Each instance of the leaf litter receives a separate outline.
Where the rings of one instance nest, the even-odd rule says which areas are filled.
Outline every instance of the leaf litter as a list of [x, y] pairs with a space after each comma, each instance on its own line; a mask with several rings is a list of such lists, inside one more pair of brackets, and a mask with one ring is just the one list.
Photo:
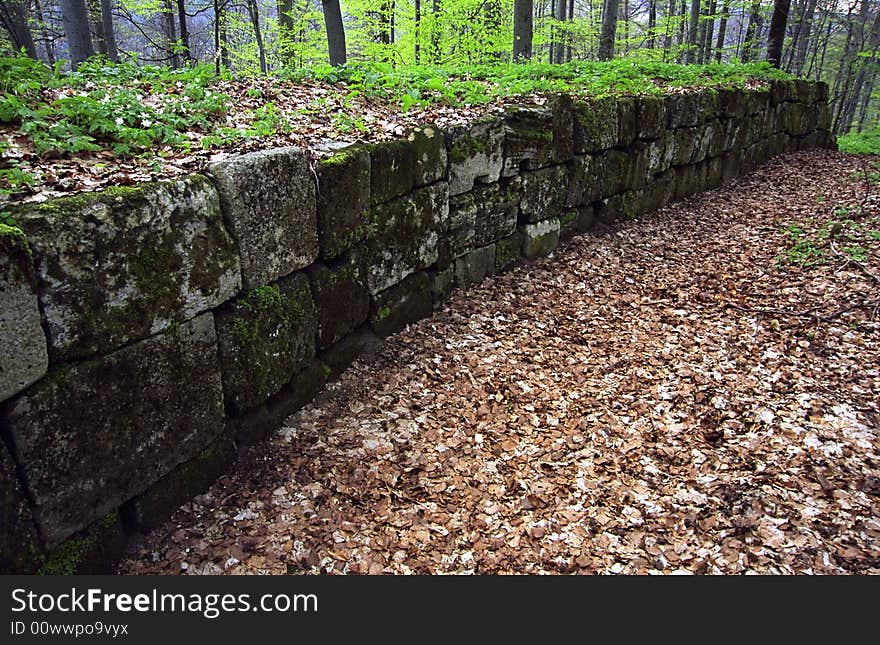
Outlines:
[[628, 574], [880, 574], [880, 349], [876, 300], [880, 252], [876, 243], [856, 265], [836, 255], [808, 268], [778, 262], [790, 243], [785, 228], [791, 221], [832, 222], [836, 208], [858, 209], [863, 230], [880, 229], [875, 193], [859, 156], [814, 150], [779, 157], [733, 184], [563, 244], [551, 255], [457, 293], [433, 316], [392, 337], [370, 363], [359, 360], [265, 443], [247, 450], [239, 466], [133, 547], [118, 571], [128, 574], [380, 574], [611, 573]]

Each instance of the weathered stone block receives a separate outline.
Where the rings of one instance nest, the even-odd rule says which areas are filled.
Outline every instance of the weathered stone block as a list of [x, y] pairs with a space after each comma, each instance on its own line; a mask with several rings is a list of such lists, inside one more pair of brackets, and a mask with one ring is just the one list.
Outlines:
[[159, 526], [171, 517], [180, 506], [208, 489], [215, 480], [228, 470], [235, 458], [235, 449], [231, 438], [224, 433], [192, 459], [179, 465], [151, 486], [148, 490], [128, 501], [121, 509], [121, 515], [128, 526], [144, 532]]
[[523, 235], [518, 231], [511, 235], [498, 241], [495, 246], [495, 271], [498, 273], [509, 270], [520, 261], [523, 243]]
[[741, 175], [743, 152], [742, 148], [738, 148], [726, 153], [721, 157], [722, 163], [722, 183], [727, 183], [735, 179]]
[[516, 228], [520, 197], [522, 190], [522, 179], [517, 177], [511, 180], [480, 187], [451, 199], [450, 222], [450, 234], [455, 228], [459, 231], [469, 230], [473, 232], [466, 241], [467, 247], [458, 243], [453, 245], [465, 251], [474, 247], [484, 246], [512, 233]]
[[727, 118], [741, 118], [747, 114], [742, 90], [738, 89], [724, 88], [718, 88], [719, 104], [719, 116]]
[[532, 223], [557, 217], [564, 207], [568, 192], [568, 168], [564, 165], [559, 165], [532, 171], [528, 171], [521, 174], [522, 185], [519, 205], [521, 221]]
[[127, 540], [118, 510], [114, 510], [92, 524], [87, 528], [70, 537], [54, 548], [44, 557], [37, 573], [41, 575], [65, 576], [78, 575], [108, 575], [114, 573], [115, 568], [124, 553]]
[[713, 189], [722, 185], [723, 181], [723, 162], [721, 157], [715, 157], [708, 160], [707, 163], [706, 185], [708, 189]]
[[721, 121], [723, 131], [722, 138], [723, 136], [722, 148], [725, 153], [738, 148], [742, 145], [744, 128], [742, 120], [737, 118], [730, 118]]
[[574, 153], [579, 155], [607, 150], [618, 144], [618, 114], [617, 103], [615, 99], [609, 97], [585, 102], [578, 102], [574, 104]]
[[15, 214], [34, 255], [44, 327], [48, 335], [48, 352], [52, 362], [81, 358], [107, 352], [160, 331], [222, 303], [240, 289], [240, 267], [233, 243], [223, 227], [217, 195], [207, 178], [195, 176], [179, 181], [120, 188], [24, 206]]
[[371, 209], [371, 232], [365, 247], [365, 259], [367, 274], [367, 283], [371, 294], [376, 294], [399, 282], [408, 275], [432, 265], [438, 258], [438, 236], [448, 228], [449, 216], [449, 190], [447, 182], [439, 182], [417, 190], [413, 193]]
[[300, 149], [289, 147], [250, 153], [212, 164], [208, 168], [217, 185], [224, 218], [233, 237], [237, 241], [241, 258], [242, 283], [245, 288], [257, 287], [309, 265], [318, 257], [319, 250], [316, 217], [316, 190], [314, 177], [305, 153]]
[[317, 223], [322, 258], [334, 259], [363, 240], [368, 228], [367, 214], [370, 204], [371, 166], [369, 154], [365, 147], [353, 146], [338, 152], [317, 164]]
[[683, 127], [676, 130], [674, 134], [675, 138], [673, 147], [672, 164], [676, 166], [690, 164], [697, 154], [700, 137], [700, 130], [696, 127]]
[[228, 303], [217, 314], [217, 330], [226, 406], [231, 413], [238, 415], [261, 404], [278, 391], [314, 358], [317, 317], [308, 279], [302, 272], [285, 277], [272, 284], [256, 288]]
[[648, 211], [644, 199], [644, 190], [630, 190], [623, 193], [606, 198], [599, 203], [597, 218], [601, 221], [608, 224], [618, 220], [629, 219], [633, 219]]
[[571, 170], [568, 189], [564, 206], [570, 208], [591, 203], [594, 199], [596, 188], [596, 174], [592, 168], [594, 156], [588, 155], [579, 155], [574, 158], [570, 165]]
[[0, 344], [0, 402], [22, 390], [42, 377], [48, 369], [48, 359], [46, 338], [42, 328], [37, 295], [37, 281], [27, 240], [21, 230], [0, 223], [0, 336], [3, 340]]
[[369, 310], [369, 296], [363, 262], [358, 254], [352, 254], [343, 261], [331, 267], [316, 263], [309, 268], [308, 272], [317, 313], [318, 349], [324, 349], [334, 344], [366, 321]]
[[457, 259], [455, 263], [455, 282], [458, 287], [465, 288], [480, 282], [488, 276], [494, 274], [495, 262], [495, 244], [490, 245], [475, 249], [466, 255]]
[[358, 358], [365, 357], [376, 353], [382, 344], [382, 340], [368, 328], [360, 328], [345, 337], [328, 349], [320, 354], [321, 361], [328, 367], [328, 379], [336, 379], [350, 365]]
[[797, 101], [797, 88], [794, 80], [775, 80], [770, 83], [768, 100], [771, 107], [781, 104], [786, 101]]
[[384, 338], [402, 329], [408, 324], [430, 316], [433, 310], [433, 305], [430, 280], [426, 272], [419, 272], [411, 275], [399, 283], [376, 295], [371, 307], [370, 324], [377, 335]]
[[649, 141], [645, 145], [645, 153], [647, 156], [647, 174], [649, 178], [654, 175], [664, 172], [671, 167], [675, 151], [675, 135], [674, 131], [666, 130], [662, 132], [659, 138]]
[[666, 111], [665, 102], [663, 98], [656, 96], [642, 96], [636, 98], [635, 109], [636, 107], [636, 117], [635, 121], [636, 133], [636, 138], [643, 140], [651, 140], [659, 138], [666, 130]]
[[700, 92], [691, 91], [679, 94], [668, 95], [665, 100], [668, 126], [673, 129], [689, 127], [693, 127], [697, 125], [701, 122], [703, 114], [703, 107]]
[[617, 145], [624, 147], [628, 146], [635, 140], [637, 131], [637, 111], [636, 102], [633, 97], [622, 96], [617, 99]]
[[823, 102], [817, 105], [817, 121], [816, 126], [818, 130], [826, 131], [830, 131], [831, 127], [831, 112], [827, 104]]
[[454, 264], [441, 269], [437, 269], [429, 271], [429, 277], [431, 281], [431, 289], [434, 307], [436, 308], [450, 296], [454, 288], [455, 270]]
[[802, 79], [797, 79], [793, 81], [794, 85], [793, 99], [810, 106], [816, 103], [818, 99], [819, 91], [817, 84], [813, 81]]
[[31, 573], [36, 569], [41, 549], [31, 512], [17, 477], [15, 464], [4, 443], [0, 441], [0, 574], [23, 573]]
[[769, 91], [765, 89], [753, 89], [751, 90], [742, 90], [744, 113], [747, 115], [756, 115], [766, 111], [769, 105]]
[[370, 177], [371, 181], [371, 204], [375, 205], [383, 203], [410, 192], [415, 184], [415, 147], [413, 142], [406, 140], [394, 140], [368, 145], [371, 165]]
[[5, 411], [5, 423], [37, 510], [38, 524], [45, 542], [50, 548], [144, 490], [181, 463], [193, 458], [222, 432], [224, 421], [220, 373], [217, 361], [217, 344], [212, 313], [206, 313], [165, 333], [124, 348], [99, 359], [62, 366], [10, 402]]
[[560, 223], [559, 219], [543, 220], [533, 224], [527, 224], [521, 227], [522, 237], [522, 255], [526, 258], [530, 260], [547, 255], [553, 251], [559, 243]]
[[455, 195], [471, 190], [476, 182], [485, 183], [493, 183], [499, 179], [503, 165], [503, 145], [505, 130], [503, 121], [496, 118], [483, 118], [461, 126], [456, 126], [448, 129], [445, 136], [449, 162], [449, 194]]
[[577, 233], [577, 211], [573, 210], [564, 210], [559, 217], [560, 223], [560, 241], [564, 241], [569, 239]]
[[436, 125], [427, 125], [414, 130], [409, 134], [408, 141], [412, 144], [414, 159], [414, 182], [417, 187], [423, 186], [445, 178], [447, 172], [448, 158], [444, 134]]
[[617, 150], [610, 150], [602, 154], [595, 156], [591, 165], [591, 173], [595, 176], [594, 183], [593, 199], [601, 199], [621, 192], [629, 187], [631, 166], [629, 156], [624, 152]]
[[693, 164], [676, 168], [676, 172], [677, 176], [676, 181], [675, 200], [678, 201], [705, 190], [706, 184], [706, 166], [703, 164]]

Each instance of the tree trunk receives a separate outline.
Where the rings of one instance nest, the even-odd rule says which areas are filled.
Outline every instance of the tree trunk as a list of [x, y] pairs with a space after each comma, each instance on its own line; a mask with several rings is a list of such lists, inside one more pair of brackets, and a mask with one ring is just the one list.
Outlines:
[[441, 32], [440, 9], [441, 5], [440, 0], [432, 0], [431, 44], [431, 62], [436, 65], [440, 63], [441, 53]]
[[717, 7], [716, 0], [710, 0], [704, 22], [703, 38], [701, 47], [700, 58], [700, 63], [708, 63], [711, 57], [712, 43], [714, 32], [714, 17]]
[[43, 14], [41, 0], [34, 0], [34, 6], [38, 23], [40, 26], [40, 35], [45, 49], [47, 61], [50, 65], [54, 66], [56, 59], [54, 49], [54, 41], [50, 36]]
[[162, 14], [164, 25], [166, 41], [166, 54], [172, 68], [176, 69], [180, 67], [180, 57], [178, 52], [177, 31], [174, 16], [174, 12], [172, 0], [164, 0]]
[[67, 40], [69, 52], [73, 69], [77, 68], [79, 64], [95, 54], [91, 39], [87, 8], [84, 0], [59, 0], [64, 30]]
[[782, 51], [791, 0], [774, 0], [774, 8], [769, 28], [768, 39], [767, 60], [773, 66], [779, 68], [782, 57]]
[[605, 0], [601, 31], [599, 44], [598, 59], [604, 61], [611, 60], [614, 55], [615, 38], [618, 22], [619, 4], [619, 0]]
[[259, 18], [259, 9], [256, 0], [248, 0], [247, 7], [250, 19], [253, 27], [258, 50], [260, 69], [261, 73], [265, 75], [268, 70], [266, 60], [265, 50]]
[[648, 7], [648, 41], [647, 45], [649, 49], [654, 49], [656, 46], [656, 31], [657, 9], [656, 0], [649, 0]]
[[[572, 40], [573, 40], [570, 35], [567, 39], [566, 52], [566, 61], [568, 62], [572, 60], [573, 53]], [[568, 20], [570, 24], [574, 21], [574, 0], [569, 0], [568, 5]]]
[[671, 18], [672, 19], [676, 14], [676, 0], [669, 0], [666, 13], [666, 24], [663, 42], [664, 56], [663, 61], [668, 62], [668, 54], [673, 45], [673, 40], [674, 32]]
[[792, 66], [792, 70], [795, 75], [800, 76], [803, 71], [811, 38], [811, 34], [817, 2], [817, 0], [808, 0], [807, 5], [803, 13], [802, 17], [800, 38], [795, 49], [794, 60]]
[[[557, 25], [555, 38], [552, 47], [552, 63], [560, 64], [564, 62], [564, 44], [565, 38], [564, 33]], [[567, 0], [554, 0], [554, 18], [560, 22], [564, 22], [567, 17]]]
[[322, 0], [322, 5], [328, 44], [330, 64], [335, 67], [345, 65], [347, 58], [345, 33], [341, 13], [339, 0]]
[[185, 0], [177, 0], [179, 33], [179, 41], [180, 45], [179, 50], [186, 65], [191, 64], [193, 60], [190, 47], [190, 42], [185, 4]]
[[112, 11], [113, 4], [112, 0], [100, 0], [102, 25], [103, 29], [103, 37], [106, 50], [106, 54], [110, 60], [116, 63], [119, 61], [118, 48], [116, 37]]
[[860, 47], [861, 53], [869, 53], [870, 55], [865, 57], [859, 56], [857, 73], [849, 95], [849, 100], [845, 102], [842, 116], [840, 122], [838, 131], [845, 134], [851, 130], [853, 121], [860, 102], [862, 93], [869, 73], [874, 67], [877, 53], [880, 48], [880, 11], [877, 11], [868, 36], [866, 48]]
[[513, 59], [516, 61], [522, 59], [531, 59], [532, 55], [533, 19], [533, 0], [514, 0], [514, 7]]
[[91, 26], [91, 31], [93, 38], [93, 42], [96, 52], [102, 55], [106, 55], [107, 51], [104, 39], [103, 23], [101, 12], [101, 4], [100, 0], [87, 0], [87, 9]]
[[278, 0], [276, 4], [276, 8], [278, 15], [278, 33], [279, 37], [282, 41], [282, 45], [293, 38], [294, 22], [292, 17], [293, 5], [293, 0]]
[[748, 24], [744, 39], [741, 59], [744, 63], [752, 60], [755, 49], [755, 45], [762, 21], [760, 0], [753, 0], [750, 10]]
[[729, 0], [722, 0], [722, 4], [721, 17], [719, 23], [719, 29], [716, 44], [716, 48], [715, 61], [719, 63], [722, 61], [723, 51], [725, 42], [727, 25], [729, 16]]
[[421, 0], [415, 0], [414, 12], [414, 61], [416, 65], [420, 65], [420, 52], [421, 48], [420, 46], [421, 24]]
[[22, 51], [29, 57], [36, 59], [37, 53], [32, 34], [28, 24], [28, 0], [8, 0], [0, 3], [0, 21], [9, 36], [13, 48], [17, 51]]
[[698, 38], [700, 11], [700, 0], [691, 0], [689, 25], [687, 47], [686, 64], [692, 64], [697, 60], [698, 48]]

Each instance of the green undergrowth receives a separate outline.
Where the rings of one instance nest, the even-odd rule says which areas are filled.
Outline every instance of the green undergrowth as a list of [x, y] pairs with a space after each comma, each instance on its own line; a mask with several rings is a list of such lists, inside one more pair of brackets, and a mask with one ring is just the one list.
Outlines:
[[861, 207], [854, 208], [839, 206], [826, 218], [808, 218], [802, 221], [786, 223], [780, 225], [787, 239], [784, 250], [776, 257], [777, 268], [784, 269], [789, 266], [810, 267], [848, 258], [858, 262], [867, 262], [872, 257], [880, 256], [880, 218], [873, 216], [866, 216]]
[[880, 154], [880, 128], [876, 128], [868, 131], [847, 134], [838, 137], [838, 146], [841, 151], [846, 152], [860, 154]]

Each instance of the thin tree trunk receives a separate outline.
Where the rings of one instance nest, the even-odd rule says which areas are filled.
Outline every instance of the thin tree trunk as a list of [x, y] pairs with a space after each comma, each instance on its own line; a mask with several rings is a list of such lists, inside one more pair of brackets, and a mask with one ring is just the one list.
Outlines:
[[808, 0], [807, 5], [802, 15], [801, 34], [795, 49], [794, 59], [792, 70], [794, 74], [800, 76], [803, 71], [811, 38], [811, 34], [817, 2], [817, 0]]
[[748, 26], [746, 30], [741, 57], [742, 61], [747, 62], [753, 59], [758, 33], [761, 27], [762, 21], [760, 0], [753, 0], [749, 13]]
[[[556, 36], [553, 43], [552, 56], [552, 62], [558, 64], [564, 63], [564, 33], [557, 25]], [[567, 0], [554, 0], [554, 18], [560, 22], [565, 22], [567, 15]]]
[[49, 32], [43, 15], [41, 0], [34, 0], [34, 6], [37, 19], [40, 29], [40, 36], [44, 46], [46, 53], [47, 60], [50, 65], [54, 66], [56, 60], [54, 48], [54, 40], [50, 38]]
[[103, 27], [103, 38], [106, 49], [106, 54], [111, 61], [115, 62], [119, 62], [118, 47], [116, 37], [112, 11], [113, 5], [113, 0], [100, 0], [102, 25]]
[[62, 15], [62, 19], [72, 66], [75, 70], [79, 64], [94, 54], [94, 50], [91, 39], [88, 16], [85, 0], [59, 0]]
[[716, 44], [716, 51], [715, 58], [716, 62], [721, 63], [722, 59], [725, 42], [727, 25], [729, 16], [729, 0], [722, 0], [722, 4], [721, 17], [719, 23], [719, 29]]
[[690, 16], [688, 36], [686, 62], [688, 64], [693, 64], [697, 59], [699, 21], [700, 15], [700, 0], [691, 0], [690, 11]]
[[[572, 60], [573, 52], [572, 42], [573, 38], [569, 35], [567, 39], [566, 50], [566, 61], [568, 62]], [[570, 25], [574, 19], [574, 0], [569, 0], [568, 5], [568, 19]]]
[[431, 62], [436, 65], [440, 63], [441, 52], [440, 7], [441, 5], [440, 0], [432, 0], [432, 12], [431, 35]]
[[248, 0], [247, 7], [250, 19], [253, 27], [258, 50], [260, 69], [261, 73], [265, 75], [268, 71], [264, 44], [260, 25], [259, 14], [259, 9], [256, 0]]
[[13, 48], [17, 51], [22, 51], [29, 57], [36, 59], [37, 55], [32, 33], [28, 24], [28, 0], [8, 0], [0, 3], [0, 22], [9, 36]]
[[767, 60], [775, 67], [779, 68], [782, 58], [782, 51], [791, 0], [774, 0], [774, 9], [772, 14], [768, 36]]
[[416, 65], [420, 65], [420, 53], [421, 15], [421, 0], [415, 0], [414, 15], [414, 61]]
[[605, 0], [601, 32], [600, 36], [598, 56], [599, 60], [611, 60], [614, 55], [614, 51], [615, 39], [618, 21], [619, 6], [619, 0]]
[[107, 54], [106, 44], [104, 39], [103, 22], [101, 12], [101, 0], [87, 0], [87, 9], [89, 16], [93, 38], [93, 42], [97, 53], [103, 55]]
[[166, 40], [166, 51], [168, 59], [172, 68], [176, 69], [180, 67], [180, 57], [178, 52], [177, 31], [175, 22], [173, 5], [171, 0], [164, 0], [162, 15], [164, 23]]
[[514, 7], [513, 59], [516, 61], [522, 59], [531, 59], [533, 52], [532, 48], [533, 26], [533, 0], [514, 0]]
[[687, 7], [686, 0], [681, 0], [680, 9], [678, 14], [681, 18], [678, 22], [678, 37], [677, 42], [679, 47], [678, 62], [684, 62], [686, 56], [684, 46], [686, 41], [685, 38], [685, 32], [686, 24], [684, 17], [687, 11]]
[[706, 63], [711, 59], [712, 43], [714, 32], [714, 17], [717, 6], [716, 0], [710, 0], [707, 13], [705, 19], [704, 32], [704, 36], [701, 47], [700, 58], [701, 63]]
[[339, 0], [322, 0], [322, 5], [328, 42], [330, 65], [337, 66], [345, 65], [347, 59], [346, 48], [346, 41]]
[[649, 49], [655, 49], [656, 45], [656, 32], [657, 10], [657, 0], [649, 0], [648, 7], [648, 40], [647, 45]]
[[861, 97], [869, 72], [873, 70], [875, 57], [880, 46], [880, 10], [875, 16], [867, 41], [867, 48], [860, 48], [864, 54], [868, 52], [871, 56], [859, 57], [857, 74], [851, 90], [849, 100], [846, 102], [839, 132], [845, 133], [851, 130], [855, 114], [861, 101]]
[[186, 11], [185, 0], [176, 0], [178, 11], [179, 39], [180, 46], [179, 49], [185, 64], [191, 64], [193, 60], [190, 47], [190, 42]]

